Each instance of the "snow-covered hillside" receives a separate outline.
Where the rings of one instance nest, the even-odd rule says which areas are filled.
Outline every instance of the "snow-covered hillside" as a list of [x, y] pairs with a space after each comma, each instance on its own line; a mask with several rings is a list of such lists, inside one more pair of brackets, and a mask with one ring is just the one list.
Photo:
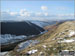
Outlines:
[[0, 42], [2, 45], [6, 45], [12, 43], [13, 43], [24, 40], [25, 39], [27, 39], [27, 36], [23, 35], [18, 36], [14, 35], [7, 34], [3, 35], [0, 35]]
[[[31, 38], [32, 38], [37, 35], [24, 36], [26, 35], [19, 35], [19, 36], [8, 34], [2, 34], [4, 35], [0, 35], [0, 43], [3, 45], [5, 45], [17, 42]], [[40, 34], [38, 35], [46, 33], [48, 31], [43, 31], [45, 32], [40, 32]]]
[[48, 21], [50, 22], [46, 21], [48, 22], [44, 21], [42, 21], [32, 20], [29, 22], [31, 22], [41, 27], [44, 27], [49, 25], [56, 24], [56, 21]]
[[30, 40], [23, 42], [19, 44], [16, 48], [17, 52], [19, 52], [26, 48], [30, 46], [30, 47], [36, 45], [34, 44], [38, 44], [40, 42], [37, 40]]

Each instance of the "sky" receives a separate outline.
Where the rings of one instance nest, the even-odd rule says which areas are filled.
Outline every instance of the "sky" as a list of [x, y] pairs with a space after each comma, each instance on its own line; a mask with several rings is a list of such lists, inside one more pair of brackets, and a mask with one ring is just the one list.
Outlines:
[[1, 1], [1, 18], [2, 16], [1, 20], [28, 20], [26, 19], [31, 20], [55, 20], [59, 19], [57, 20], [63, 19], [61, 20], [66, 19], [74, 19], [74, 1], [73, 0], [71, 1], [66, 1], [68, 0], [62, 1], [64, 0], [58, 1], [60, 0], [54, 1], [22, 1], [24, 0], [20, 1], [22, 0], [18, 1], [11, 1], [13, 0], [9, 1], [8, 0], [6, 1]]

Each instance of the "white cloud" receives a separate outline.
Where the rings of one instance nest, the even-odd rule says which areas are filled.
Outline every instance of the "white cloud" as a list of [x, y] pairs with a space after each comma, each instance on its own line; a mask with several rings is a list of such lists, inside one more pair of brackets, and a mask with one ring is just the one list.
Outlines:
[[46, 16], [48, 16], [48, 12], [47, 12], [43, 14]]
[[37, 16], [41, 16], [43, 14], [40, 12], [36, 12], [35, 15]]
[[60, 6], [62, 7], [58, 7], [55, 9], [63, 11], [64, 10], [68, 10], [70, 8], [66, 7]]
[[8, 13], [12, 16], [19, 14], [16, 12], [10, 12]]
[[48, 10], [48, 7], [46, 6], [41, 6], [41, 8], [43, 11]]
[[35, 13], [36, 16], [48, 16], [49, 15], [48, 12], [42, 12], [44, 13], [40, 12]]
[[63, 19], [61, 20], [68, 19], [74, 19], [74, 14], [58, 14], [56, 15], [58, 19]]
[[21, 10], [19, 11], [21, 12], [1, 12], [1, 19], [0, 20], [59, 20], [70, 19], [74, 19], [74, 14], [73, 13], [65, 14], [56, 14], [54, 15], [53, 13], [53, 15], [47, 12], [37, 12], [33, 13], [28, 11], [25, 9]]
[[30, 14], [26, 9], [22, 9], [21, 11], [20, 9], [20, 15], [22, 16], [26, 16], [24, 17], [30, 16]]
[[17, 15], [12, 16], [9, 12], [1, 12], [1, 19], [0, 20], [17, 20]]
[[56, 15], [62, 17], [65, 16], [69, 16], [67, 17], [72, 16], [74, 16], [73, 12], [72, 14], [58, 14]]

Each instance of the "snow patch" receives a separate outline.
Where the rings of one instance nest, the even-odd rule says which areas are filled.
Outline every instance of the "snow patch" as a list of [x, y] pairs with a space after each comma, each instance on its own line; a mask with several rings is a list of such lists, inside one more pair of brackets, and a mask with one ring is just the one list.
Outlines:
[[11, 43], [14, 43], [22, 40], [27, 39], [27, 36], [23, 35], [17, 36], [16, 35], [4, 34], [5, 35], [0, 35], [0, 42], [3, 46], [4, 45]]
[[33, 54], [37, 52], [39, 50], [36, 49], [34, 50], [29, 51], [26, 53], [30, 54]]
[[39, 33], [42, 34], [43, 34], [47, 32], [47, 30], [44, 31]]
[[74, 42], [75, 40], [71, 39], [69, 40], [65, 40], [60, 42], [65, 42], [69, 43], [70, 42]]
[[43, 52], [40, 52], [41, 55]]
[[30, 25], [32, 24], [28, 21], [25, 22], [28, 23]]
[[0, 52], [0, 56], [3, 56], [9, 52]]
[[75, 36], [75, 31], [71, 30], [69, 34], [69, 37], [73, 36], [74, 34]]
[[45, 48], [48, 46], [45, 45], [41, 45]]
[[0, 35], [0, 44], [5, 45], [17, 42], [30, 38], [34, 37], [35, 35], [26, 36], [24, 35], [19, 35], [19, 36], [8, 34], [3, 34], [5, 35]]
[[33, 46], [38, 43], [40, 42], [36, 40], [29, 40], [24, 42], [23, 42], [18, 45], [18, 47], [17, 52], [18, 52], [28, 47], [29, 46]]
[[38, 21], [30, 21], [33, 23], [41, 27], [45, 27], [43, 26], [48, 25], [50, 24], [44, 22]]
[[70, 51], [68, 50], [61, 50], [64, 51]]

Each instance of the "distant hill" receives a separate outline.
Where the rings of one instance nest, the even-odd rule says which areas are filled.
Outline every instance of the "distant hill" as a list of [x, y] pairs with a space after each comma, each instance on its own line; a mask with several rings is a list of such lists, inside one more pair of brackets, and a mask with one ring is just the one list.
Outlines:
[[57, 21], [45, 21], [33, 20], [28, 20], [31, 22], [41, 27], [43, 27], [51, 25], [56, 24]]

